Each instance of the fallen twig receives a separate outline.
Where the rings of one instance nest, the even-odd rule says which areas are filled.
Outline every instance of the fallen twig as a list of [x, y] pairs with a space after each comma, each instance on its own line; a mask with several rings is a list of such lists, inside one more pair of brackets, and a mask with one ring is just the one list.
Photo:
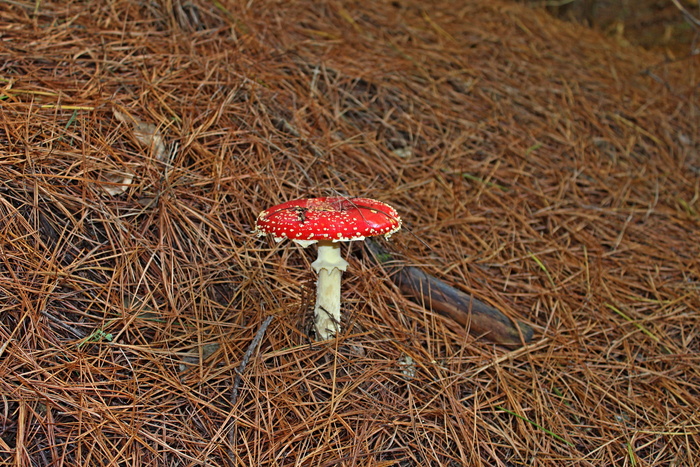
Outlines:
[[242, 377], [241, 376], [245, 369], [253, 353], [258, 346], [263, 337], [268, 326], [273, 319], [273, 315], [269, 315], [263, 322], [245, 353], [239, 366], [236, 370], [236, 375], [234, 379], [234, 383], [231, 394], [230, 400], [232, 405], [235, 405], [238, 397], [238, 392], [241, 382]]
[[517, 348], [531, 341], [533, 334], [533, 329], [528, 325], [522, 322], [512, 320], [498, 310], [452, 287], [418, 268], [409, 266], [403, 266], [394, 262], [388, 263], [393, 260], [392, 255], [375, 241], [367, 239], [365, 243], [375, 259], [384, 266], [389, 266], [388, 270], [393, 280], [399, 287], [404, 294], [425, 305], [424, 306], [450, 318], [467, 329], [471, 335], [483, 337], [497, 344], [512, 348]]
[[[232, 408], [236, 404], [238, 397], [239, 389], [242, 379], [242, 375], [250, 359], [260, 343], [266, 331], [266, 330], [275, 316], [271, 315], [264, 320], [246, 351], [237, 369], [230, 398]], [[232, 463], [235, 456], [232, 448], [234, 440], [235, 426], [235, 420], [234, 418], [228, 431], [229, 451], [229, 458]]]

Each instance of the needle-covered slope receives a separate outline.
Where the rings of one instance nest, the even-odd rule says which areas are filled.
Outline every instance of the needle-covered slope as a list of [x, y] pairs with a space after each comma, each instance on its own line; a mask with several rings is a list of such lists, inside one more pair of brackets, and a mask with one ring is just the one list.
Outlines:
[[[0, 453], [2, 462], [18, 465], [426, 465], [515, 466], [698, 465], [700, 252], [697, 57], [666, 64], [663, 57], [611, 43], [601, 36], [520, 6], [490, 0], [425, 2], [281, 1], [81, 1], [0, 1]], [[344, 283], [344, 332], [334, 344], [312, 342], [313, 278], [310, 253], [251, 235], [259, 211], [294, 198], [342, 196], [381, 199], [399, 211], [407, 233], [392, 237], [391, 254], [533, 326], [534, 344], [513, 352], [492, 345], [402, 296], [380, 267], [351, 242], [345, 255], [354, 273]], [[270, 314], [273, 321], [253, 346], [254, 335]]]

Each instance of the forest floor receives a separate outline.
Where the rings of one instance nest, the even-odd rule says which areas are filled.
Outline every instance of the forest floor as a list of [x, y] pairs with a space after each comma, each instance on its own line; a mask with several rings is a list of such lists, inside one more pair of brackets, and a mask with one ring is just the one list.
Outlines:
[[[699, 57], [642, 49], [520, 4], [491, 0], [419, 2], [174, 0], [93, 2], [13, 0], [0, 3], [0, 464], [22, 466], [581, 466], [700, 466], [700, 178]], [[396, 207], [405, 229], [380, 244], [402, 263], [414, 266], [534, 329], [534, 339], [508, 348], [493, 343], [493, 336], [456, 323], [405, 295], [356, 241], [342, 248], [350, 265], [343, 278], [343, 328], [337, 338], [317, 343], [313, 335], [314, 251], [252, 234], [258, 213], [280, 202], [308, 196], [372, 197]]]

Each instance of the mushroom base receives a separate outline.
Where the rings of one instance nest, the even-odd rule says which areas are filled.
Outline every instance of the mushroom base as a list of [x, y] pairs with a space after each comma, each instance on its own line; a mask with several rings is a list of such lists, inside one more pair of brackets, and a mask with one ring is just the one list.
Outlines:
[[315, 318], [315, 327], [317, 340], [325, 340], [333, 337], [340, 329], [341, 309], [341, 282], [342, 272], [346, 270], [348, 263], [341, 256], [340, 244], [326, 240], [318, 241], [318, 256], [311, 266], [318, 273], [316, 302], [314, 310]]
[[341, 317], [340, 306], [340, 287], [342, 274], [341, 270], [336, 268], [328, 269], [319, 269], [318, 275], [316, 303], [314, 308], [316, 336], [317, 340], [325, 340], [333, 337], [340, 329], [340, 321]]

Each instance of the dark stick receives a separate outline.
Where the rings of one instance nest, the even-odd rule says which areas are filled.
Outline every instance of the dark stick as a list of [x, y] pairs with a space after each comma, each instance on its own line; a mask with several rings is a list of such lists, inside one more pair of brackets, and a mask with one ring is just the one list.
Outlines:
[[264, 320], [245, 353], [241, 362], [236, 370], [236, 374], [230, 399], [232, 405], [235, 405], [238, 395], [238, 391], [241, 383], [242, 375], [253, 353], [258, 346], [263, 337], [266, 330], [274, 316], [270, 315]]
[[515, 348], [520, 347], [530, 342], [533, 336], [533, 329], [525, 323], [513, 321], [497, 309], [486, 304], [462, 292], [415, 267], [409, 266], [403, 266], [393, 260], [392, 254], [372, 239], [366, 239], [365, 244], [379, 264], [386, 268], [392, 279], [398, 286], [403, 293], [424, 306], [450, 318], [454, 321], [468, 330], [471, 335], [485, 338], [495, 343], [506, 347]]
[[[271, 315], [264, 320], [249, 346], [248, 347], [236, 371], [236, 374], [230, 398], [232, 408], [237, 403], [239, 389], [242, 379], [242, 374], [244, 371], [253, 354], [259, 345], [266, 331], [266, 330], [275, 316]], [[232, 447], [234, 442], [234, 437], [235, 419], [231, 425], [228, 432], [229, 450], [229, 461], [231, 465], [236, 465], [233, 458], [235, 458]]]

